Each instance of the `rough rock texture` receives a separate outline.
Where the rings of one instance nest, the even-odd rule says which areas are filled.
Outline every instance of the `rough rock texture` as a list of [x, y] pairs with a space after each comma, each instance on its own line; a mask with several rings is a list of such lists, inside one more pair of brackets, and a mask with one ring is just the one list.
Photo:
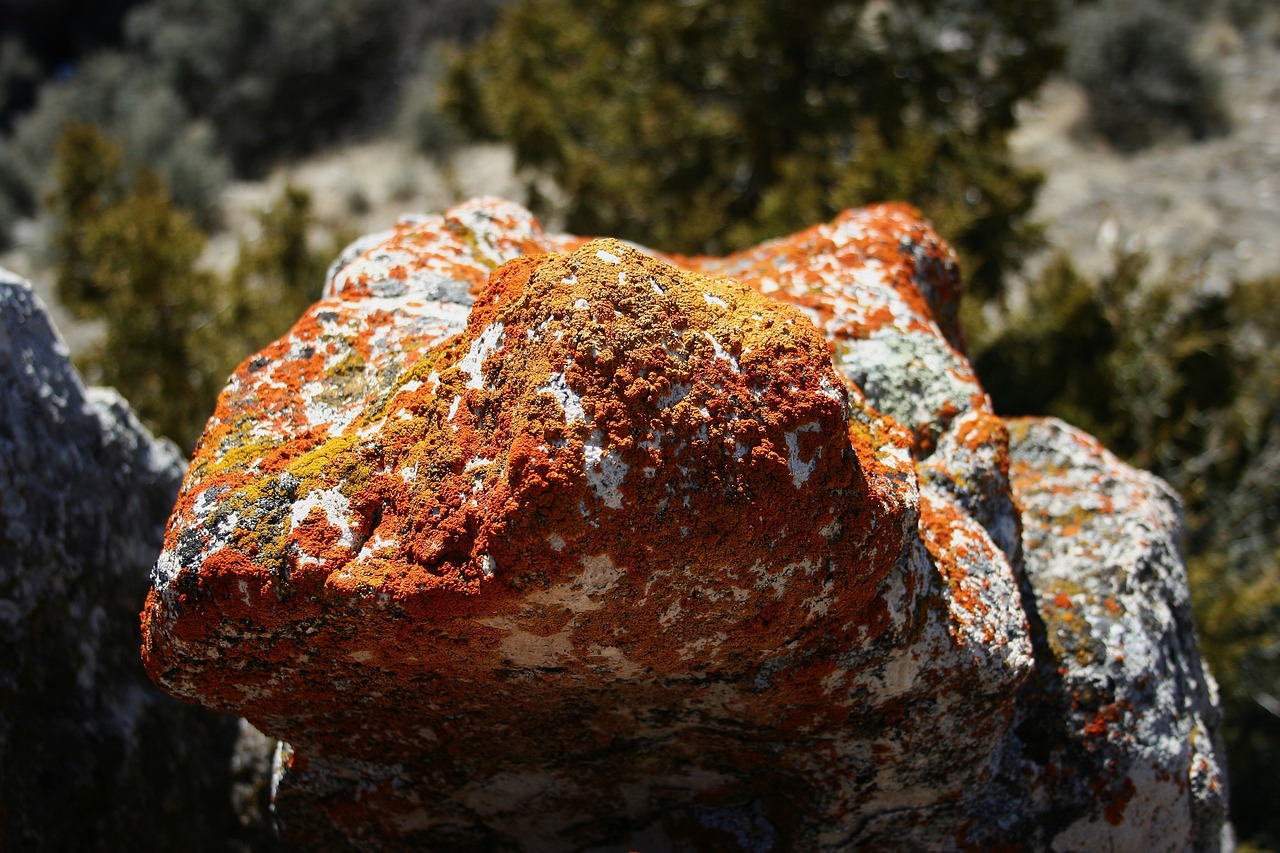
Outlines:
[[1213, 689], [1196, 652], [1178, 551], [1178, 504], [1158, 480], [1125, 467], [1091, 440], [1056, 422], [1004, 422], [994, 415], [966, 357], [956, 315], [960, 281], [951, 251], [906, 206], [878, 205], [726, 259], [671, 259], [616, 241], [545, 235], [522, 208], [481, 200], [358, 242], [335, 263], [324, 296], [283, 339], [244, 363], [226, 388], [181, 490], [144, 614], [144, 659], [154, 679], [178, 695], [240, 714], [281, 740], [274, 801], [287, 838], [312, 847], [526, 850], [797, 850], [990, 848], [1187, 850], [1215, 848], [1225, 809]]
[[229, 831], [228, 763], [235, 721], [177, 702], [151, 684], [137, 659], [138, 632], [134, 614], [146, 594], [148, 573], [162, 544], [163, 528], [185, 468], [175, 446], [154, 439], [114, 391], [84, 387], [46, 313], [27, 283], [0, 269], [0, 850], [112, 850], [215, 849]]

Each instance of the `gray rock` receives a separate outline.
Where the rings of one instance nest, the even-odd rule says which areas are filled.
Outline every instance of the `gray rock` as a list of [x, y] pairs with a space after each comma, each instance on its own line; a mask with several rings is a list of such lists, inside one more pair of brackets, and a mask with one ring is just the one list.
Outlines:
[[1181, 551], [1182, 517], [1179, 497], [1161, 479], [1123, 464], [1092, 437], [1055, 419], [1010, 420], [1010, 487], [1021, 514], [1026, 583], [1021, 597], [1032, 626], [1036, 673], [1021, 692], [1013, 723], [995, 756], [987, 808], [975, 806], [970, 811], [986, 815], [987, 839], [1019, 838], [1031, 849], [1076, 850], [1208, 851], [1222, 846], [1227, 791], [1216, 685], [1199, 660]]
[[43, 306], [26, 282], [0, 269], [0, 850], [220, 850], [235, 828], [229, 798], [229, 756], [236, 733], [235, 719], [181, 704], [152, 686], [138, 660], [140, 637], [137, 614], [185, 464], [173, 443], [154, 439], [115, 390], [85, 388]]

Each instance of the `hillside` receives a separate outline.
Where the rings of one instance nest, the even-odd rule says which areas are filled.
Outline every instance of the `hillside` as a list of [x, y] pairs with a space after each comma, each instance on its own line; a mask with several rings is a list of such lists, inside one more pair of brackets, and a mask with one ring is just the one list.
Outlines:
[[1047, 177], [1038, 197], [1036, 216], [1047, 224], [1050, 245], [1068, 253], [1080, 269], [1092, 272], [1105, 270], [1115, 247], [1139, 249], [1152, 254], [1154, 275], [1176, 263], [1190, 264], [1189, 272], [1207, 284], [1234, 278], [1252, 280], [1280, 272], [1280, 243], [1273, 238], [1280, 229], [1280, 52], [1273, 43], [1248, 44], [1237, 31], [1221, 24], [1208, 26], [1197, 49], [1215, 57], [1232, 123], [1229, 134], [1194, 143], [1174, 140], [1128, 156], [1116, 153], [1084, 128], [1088, 103], [1079, 87], [1059, 79], [1046, 86], [1037, 101], [1024, 106], [1012, 147], [1022, 163], [1042, 170]]
[[[1048, 250], [1028, 266], [1031, 273], [1053, 252], [1065, 252], [1084, 273], [1102, 273], [1119, 247], [1149, 253], [1153, 278], [1172, 268], [1204, 288], [1221, 288], [1231, 279], [1256, 279], [1280, 273], [1280, 243], [1272, 238], [1280, 229], [1280, 50], [1272, 40], [1246, 38], [1220, 22], [1206, 28], [1196, 49], [1214, 58], [1233, 123], [1229, 134], [1200, 141], [1173, 139], [1134, 154], [1119, 154], [1087, 129], [1087, 100], [1080, 87], [1060, 77], [1050, 82], [1035, 101], [1022, 105], [1012, 147], [1019, 162], [1046, 174], [1033, 215], [1047, 226]], [[366, 232], [387, 227], [405, 212], [437, 211], [468, 196], [495, 195], [524, 203], [530, 175], [516, 176], [510, 150], [499, 144], [464, 145], [443, 163], [424, 156], [393, 135], [371, 141], [340, 146], [280, 167], [262, 180], [232, 182], [223, 194], [226, 228], [212, 237], [206, 263], [216, 269], [230, 268], [238, 242], [254, 237], [257, 215], [291, 182], [312, 192], [318, 219], [330, 230]], [[0, 256], [0, 263], [33, 280], [75, 352], [95, 338], [95, 325], [75, 322], [53, 299], [48, 271], [38, 252], [42, 238], [36, 224], [28, 221], [19, 231], [19, 246]]]

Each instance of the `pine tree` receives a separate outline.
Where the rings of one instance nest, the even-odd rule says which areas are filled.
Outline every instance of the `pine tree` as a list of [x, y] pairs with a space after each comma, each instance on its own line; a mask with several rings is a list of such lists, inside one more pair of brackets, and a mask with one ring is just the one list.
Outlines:
[[126, 181], [119, 146], [94, 126], [70, 125], [56, 148], [56, 188], [47, 201], [57, 227], [52, 239], [60, 297], [77, 316], [105, 321], [103, 340], [80, 361], [90, 381], [116, 386], [150, 427], [190, 449], [201, 432], [228, 375], [242, 359], [284, 332], [320, 294], [328, 253], [314, 251], [307, 240], [314, 223], [309, 194], [292, 186], [260, 217], [261, 239], [242, 247], [239, 261], [229, 279], [223, 279], [198, 265], [208, 238], [187, 213], [174, 206], [160, 177], [145, 168]]
[[1039, 178], [1012, 166], [1007, 143], [1016, 101], [1033, 93], [1062, 56], [1051, 40], [1058, 5], [922, 0], [893, 3], [830, 0], [669, 3], [651, 0], [522, 0], [506, 8], [494, 33], [459, 58], [447, 85], [446, 106], [465, 129], [511, 141], [520, 163], [546, 169], [568, 195], [568, 227], [576, 232], [619, 235], [678, 252], [721, 252], [809, 225], [846, 207], [891, 198], [919, 205], [965, 255], [967, 282], [979, 292], [991, 295], [1037, 235], [1027, 219]]

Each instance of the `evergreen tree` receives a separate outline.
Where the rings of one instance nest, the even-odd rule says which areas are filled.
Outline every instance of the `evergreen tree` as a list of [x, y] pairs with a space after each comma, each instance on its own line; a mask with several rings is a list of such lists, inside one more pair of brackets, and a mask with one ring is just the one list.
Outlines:
[[678, 252], [720, 252], [809, 225], [846, 207], [886, 199], [908, 200], [920, 206], [964, 254], [970, 287], [989, 295], [1037, 236], [1027, 219], [1039, 178], [1011, 165], [1007, 143], [1016, 101], [1033, 93], [1061, 58], [1050, 40], [1058, 4], [993, 4], [971, 0], [910, 0], [900, 3], [831, 0], [714, 2], [707, 0], [521, 0], [506, 8], [492, 35], [459, 57], [446, 90], [447, 107], [465, 129], [511, 141], [521, 164], [546, 168], [569, 196], [568, 227], [578, 232], [616, 234]]
[[228, 375], [241, 359], [283, 333], [319, 295], [328, 254], [311, 249], [307, 237], [314, 223], [309, 194], [291, 187], [261, 218], [261, 240], [244, 247], [229, 281], [198, 266], [207, 239], [188, 214], [174, 206], [161, 180], [151, 170], [138, 170], [131, 183], [125, 180], [120, 147], [94, 126], [72, 125], [54, 150], [57, 187], [47, 201], [57, 226], [51, 243], [56, 257], [58, 294], [77, 316], [105, 321], [104, 338], [81, 362], [89, 381], [116, 386], [150, 427], [190, 449], [201, 432]]
[[83, 317], [101, 318], [106, 312], [108, 295], [95, 278], [94, 259], [89, 247], [91, 233], [83, 224], [95, 222], [105, 209], [119, 200], [123, 193], [122, 151], [94, 125], [74, 123], [68, 125], [55, 147], [53, 171], [57, 188], [48, 200], [51, 213], [57, 226], [51, 240], [51, 248], [57, 260], [56, 288], [59, 300], [72, 312]]
[[83, 365], [91, 380], [117, 387], [153, 429], [190, 447], [211, 410], [211, 358], [192, 348], [192, 333], [213, 319], [207, 307], [216, 282], [211, 274], [196, 268], [206, 238], [187, 214], [174, 207], [160, 179], [151, 170], [139, 169], [129, 189], [124, 189], [120, 147], [91, 126], [72, 125], [59, 141], [55, 154], [57, 186], [49, 201], [59, 225], [52, 242], [57, 253], [58, 293], [79, 316], [105, 320], [105, 336]]
[[184, 446], [191, 448], [212, 409], [210, 402], [226, 373], [221, 371], [219, 353], [200, 352], [194, 345], [193, 333], [214, 320], [209, 302], [217, 282], [212, 274], [196, 267], [207, 239], [186, 213], [176, 209], [155, 172], [143, 169], [136, 174], [131, 190], [117, 203], [106, 208], [89, 224], [87, 244], [92, 257], [95, 285], [105, 292], [106, 337], [93, 357], [104, 383], [118, 388], [129, 399], [143, 419]]

